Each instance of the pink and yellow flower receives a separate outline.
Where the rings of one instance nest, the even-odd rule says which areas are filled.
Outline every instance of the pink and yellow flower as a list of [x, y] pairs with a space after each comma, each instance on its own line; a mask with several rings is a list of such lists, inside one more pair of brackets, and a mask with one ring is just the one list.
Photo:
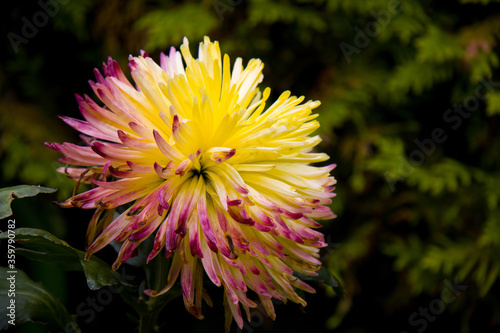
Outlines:
[[[187, 38], [178, 52], [172, 47], [169, 55], [161, 54], [159, 66], [143, 51], [139, 57], [129, 57], [129, 67], [135, 86], [131, 84], [115, 61], [111, 59], [103, 66], [104, 75], [95, 69], [96, 82], [90, 82], [93, 91], [105, 106], [100, 106], [87, 96], [77, 96], [80, 110], [86, 121], [62, 117], [66, 123], [83, 134], [84, 146], [67, 143], [46, 143], [50, 147], [65, 155], [60, 161], [69, 165], [59, 170], [77, 181], [92, 184], [94, 188], [67, 199], [61, 206], [97, 210], [89, 223], [87, 257], [114, 241], [122, 243], [114, 269], [131, 257], [139, 244], [155, 233], [154, 243], [148, 262], [164, 250], [164, 255], [171, 260], [167, 284], [162, 290], [147, 290], [150, 296], [163, 295], [173, 286], [179, 275], [185, 306], [195, 317], [202, 318], [201, 309], [203, 271], [215, 285], [224, 287], [226, 311], [232, 315], [241, 329], [243, 325], [240, 303], [247, 313], [257, 304], [247, 297], [247, 290], [253, 290], [271, 318], [275, 318], [272, 298], [307, 304], [296, 292], [295, 288], [314, 293], [313, 288], [294, 276], [295, 272], [314, 276], [320, 267], [319, 249], [325, 245], [323, 234], [314, 229], [322, 226], [314, 220], [335, 217], [327, 206], [331, 201], [334, 179], [329, 173], [335, 166], [316, 167], [309, 164], [328, 160], [327, 154], [311, 152], [321, 139], [311, 135], [319, 126], [312, 111], [321, 102], [304, 100], [284, 92], [272, 105], [266, 106], [271, 89], [260, 92], [258, 85], [262, 80], [263, 62], [252, 58], [244, 68], [241, 58], [237, 58], [231, 72], [229, 55], [221, 56], [219, 45], [206, 37], [199, 47], [197, 60], [191, 55]], [[115, 208], [129, 204], [127, 209], [113, 220]]]

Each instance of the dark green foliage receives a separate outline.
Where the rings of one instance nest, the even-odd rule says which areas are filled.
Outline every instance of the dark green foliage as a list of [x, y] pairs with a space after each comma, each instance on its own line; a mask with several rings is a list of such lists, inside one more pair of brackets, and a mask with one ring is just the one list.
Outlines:
[[[70, 329], [74, 332], [79, 332], [78, 327], [71, 316], [67, 312], [63, 304], [42, 286], [34, 282], [21, 270], [13, 272], [4, 267], [0, 267], [2, 278], [0, 281], [0, 299], [2, 302], [2, 307], [0, 311], [0, 330], [6, 330], [9, 326], [14, 325], [19, 326], [28, 322], [33, 322], [41, 324], [53, 331], [62, 331], [66, 328]], [[8, 307], [14, 308], [13, 313]], [[13, 290], [10, 285], [16, 285]], [[14, 314], [10, 318], [9, 314]], [[14, 300], [13, 304], [10, 300]]]
[[56, 189], [30, 185], [19, 185], [12, 187], [4, 188], [0, 189], [0, 219], [3, 219], [12, 215], [11, 201], [17, 198], [30, 197], [37, 195], [39, 193], [52, 193], [56, 191]]
[[[95, 290], [118, 283], [119, 280], [116, 274], [107, 264], [97, 257], [93, 256], [85, 260], [85, 252], [75, 249], [66, 242], [43, 230], [31, 228], [20, 228], [15, 230], [15, 243], [23, 247], [18, 247], [16, 253], [24, 256], [32, 260], [39, 261], [58, 266], [65, 270], [84, 271], [88, 286], [91, 290]], [[5, 231], [0, 234], [0, 240], [4, 240], [9, 237]]]

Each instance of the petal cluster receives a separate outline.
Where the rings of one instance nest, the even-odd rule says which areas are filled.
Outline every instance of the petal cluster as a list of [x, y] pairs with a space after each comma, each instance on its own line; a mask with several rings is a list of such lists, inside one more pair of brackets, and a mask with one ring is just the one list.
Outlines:
[[[61, 161], [69, 165], [59, 170], [78, 182], [93, 184], [92, 189], [69, 198], [62, 206], [96, 210], [87, 232], [87, 257], [114, 241], [122, 243], [114, 269], [131, 257], [139, 244], [152, 235], [155, 242], [147, 261], [161, 253], [171, 260], [167, 285], [161, 290], [147, 290], [150, 296], [166, 293], [180, 276], [185, 306], [195, 317], [202, 318], [201, 307], [204, 273], [216, 286], [223, 286], [227, 312], [232, 314], [239, 326], [243, 326], [241, 307], [247, 312], [258, 304], [247, 297], [247, 291], [253, 290], [269, 315], [274, 319], [275, 313], [271, 299], [288, 300], [305, 305], [305, 301], [296, 293], [296, 288], [311, 292], [315, 289], [293, 276], [294, 272], [315, 275], [320, 266], [319, 249], [325, 245], [323, 234], [314, 229], [322, 226], [315, 220], [335, 217], [327, 206], [331, 202], [334, 178], [329, 175], [334, 166], [316, 167], [309, 164], [328, 160], [328, 155], [312, 152], [321, 139], [311, 134], [319, 127], [312, 110], [321, 103], [292, 96], [287, 90], [272, 104], [268, 103], [271, 89], [259, 90], [258, 85], [262, 80], [263, 62], [252, 58], [245, 67], [239, 57], [231, 68], [228, 55], [222, 56], [218, 44], [207, 37], [199, 44], [198, 59], [192, 56], [186, 38], [179, 51], [172, 47], [168, 55], [161, 54], [159, 66], [143, 51], [139, 57], [129, 57], [129, 67], [134, 85], [125, 76], [116, 61], [109, 59], [103, 66], [103, 73], [95, 69], [96, 82], [90, 81], [91, 87], [104, 106], [100, 106], [87, 96], [76, 96], [84, 120], [62, 117], [66, 123], [81, 133], [85, 145], [46, 143], [64, 155]], [[113, 213], [119, 205], [128, 207], [115, 219]]]

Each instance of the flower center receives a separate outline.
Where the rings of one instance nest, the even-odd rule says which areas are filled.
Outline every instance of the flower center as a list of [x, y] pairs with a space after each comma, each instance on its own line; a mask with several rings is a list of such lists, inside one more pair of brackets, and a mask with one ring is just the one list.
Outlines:
[[201, 149], [198, 149], [195, 154], [189, 154], [189, 156], [176, 165], [172, 160], [165, 167], [161, 167], [157, 162], [155, 165], [155, 169], [160, 176], [166, 179], [175, 174], [182, 177], [188, 172], [194, 176], [199, 175], [204, 176], [206, 170], [215, 167], [219, 164], [223, 163], [235, 155], [237, 149], [233, 149], [224, 147], [214, 147], [203, 153]]

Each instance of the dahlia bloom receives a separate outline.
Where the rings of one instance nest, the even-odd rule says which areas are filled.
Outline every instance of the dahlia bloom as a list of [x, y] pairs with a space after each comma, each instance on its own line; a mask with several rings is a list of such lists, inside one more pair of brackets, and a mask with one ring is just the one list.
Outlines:
[[[129, 67], [135, 86], [130, 83], [116, 62], [110, 58], [103, 66], [104, 75], [95, 69], [96, 82], [90, 81], [91, 88], [105, 106], [100, 106], [87, 96], [76, 96], [84, 121], [61, 116], [66, 123], [81, 133], [85, 145], [45, 143], [65, 156], [60, 161], [68, 165], [59, 170], [78, 182], [91, 183], [93, 188], [68, 199], [60, 206], [97, 209], [89, 224], [87, 235], [87, 258], [113, 241], [123, 243], [112, 269], [116, 269], [131, 257], [139, 244], [154, 234], [154, 243], [148, 262], [164, 249], [164, 254], [171, 262], [166, 286], [161, 290], [146, 290], [151, 297], [164, 294], [172, 287], [179, 276], [185, 305], [188, 311], [200, 319], [204, 271], [214, 285], [224, 287], [226, 312], [241, 328], [243, 324], [240, 303], [248, 316], [250, 308], [258, 305], [246, 296], [249, 289], [254, 291], [270, 317], [275, 318], [272, 298], [307, 305], [294, 288], [314, 292], [313, 288], [294, 276], [295, 272], [314, 276], [320, 267], [319, 249], [325, 245], [323, 234], [314, 229], [321, 226], [315, 219], [329, 219], [335, 217], [326, 205], [331, 203], [334, 180], [329, 173], [335, 166], [317, 167], [308, 164], [328, 160], [327, 154], [311, 152], [321, 139], [317, 136], [310, 136], [319, 126], [312, 111], [320, 101], [304, 101], [285, 91], [273, 104], [265, 107], [271, 89], [260, 92], [257, 86], [262, 80], [263, 62], [252, 58], [244, 68], [241, 58], [237, 58], [231, 72], [229, 55], [221, 56], [219, 45], [206, 37], [199, 45], [198, 60], [191, 55], [187, 38], [178, 52], [172, 47], [169, 55], [161, 54], [159, 66], [143, 51], [139, 57], [129, 57]], [[114, 209], [120, 206], [127, 208], [113, 220]]]

